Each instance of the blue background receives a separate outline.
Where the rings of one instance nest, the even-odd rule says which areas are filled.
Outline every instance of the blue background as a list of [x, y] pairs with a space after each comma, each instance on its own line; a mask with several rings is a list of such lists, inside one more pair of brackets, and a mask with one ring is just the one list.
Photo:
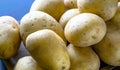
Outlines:
[[[0, 16], [10, 16], [14, 17], [17, 21], [20, 21], [23, 16], [27, 13], [28, 13], [32, 3], [33, 3], [34, 0], [0, 0]], [[2, 61], [0, 59], [0, 70], [6, 70]]]

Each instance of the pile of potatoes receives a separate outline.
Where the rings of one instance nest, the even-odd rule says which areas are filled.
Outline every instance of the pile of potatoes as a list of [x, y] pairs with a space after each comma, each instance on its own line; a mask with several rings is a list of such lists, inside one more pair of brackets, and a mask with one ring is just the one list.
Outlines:
[[[120, 66], [120, 13], [120, 4], [119, 0], [35, 0], [31, 6], [30, 11], [21, 18], [20, 25], [13, 17], [9, 16], [1, 16], [0, 19], [0, 59], [6, 60], [10, 59], [15, 56], [16, 56], [20, 46], [20, 43], [23, 42], [25, 49], [29, 52], [30, 56], [25, 56], [19, 59], [16, 63], [12, 70], [112, 70], [108, 68], [101, 68], [102, 66], [102, 62], [112, 67], [115, 66]], [[9, 67], [8, 70], [10, 70]]]

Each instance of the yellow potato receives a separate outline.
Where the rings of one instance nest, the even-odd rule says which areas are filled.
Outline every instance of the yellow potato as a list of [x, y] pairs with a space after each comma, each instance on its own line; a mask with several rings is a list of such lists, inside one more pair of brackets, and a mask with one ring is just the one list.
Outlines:
[[110, 65], [115, 66], [120, 66], [120, 26], [118, 26], [112, 23], [108, 23], [107, 26], [107, 32], [105, 36], [102, 40], [102, 41], [95, 45], [94, 44], [94, 48], [97, 53], [101, 59], [101, 60]]
[[99, 70], [100, 66], [100, 61], [98, 57], [94, 51], [89, 47], [84, 47], [86, 48], [81, 47], [77, 47], [71, 44], [68, 45], [68, 50], [70, 58], [71, 63], [70, 70]]
[[59, 21], [59, 22], [62, 26], [64, 28], [68, 21], [73, 17], [79, 14], [80, 14], [80, 13], [78, 9], [70, 9], [66, 11], [61, 17]]
[[15, 70], [42, 70], [38, 65], [36, 61], [30, 56], [26, 56], [21, 58], [20, 58], [17, 63], [14, 69]]
[[77, 8], [77, 0], [64, 0], [64, 3], [66, 7], [71, 9], [72, 8]]
[[87, 12], [96, 14], [100, 16], [106, 21], [111, 19], [115, 14], [116, 13], [118, 0], [77, 0], [77, 5], [80, 11], [83, 12]]
[[0, 19], [0, 59], [6, 59], [10, 58], [15, 55], [17, 51], [20, 46], [20, 41], [21, 43], [20, 39], [20, 37], [19, 30], [20, 32], [19, 25], [19, 24], [13, 17], [9, 16], [1, 16]]
[[106, 25], [103, 19], [96, 15], [91, 13], [84, 13], [80, 14], [76, 16], [69, 20], [65, 27], [64, 31], [66, 39], [72, 44], [76, 46], [83, 47], [91, 46], [92, 45], [97, 43], [101, 41], [104, 36], [106, 32]]
[[65, 40], [63, 29], [62, 27], [54, 18], [47, 14], [43, 12], [39, 11], [32, 11], [28, 13], [24, 16], [23, 17], [21, 20], [20, 25], [20, 31], [21, 37], [23, 41], [24, 45], [25, 43], [26, 37], [33, 32], [43, 29], [50, 29], [56, 32], [59, 36], [63, 38], [64, 42]]
[[64, 4], [62, 0], [35, 0], [32, 5], [30, 11], [43, 11], [54, 17], [56, 20], [59, 20], [61, 15], [66, 11], [65, 5]]
[[42, 29], [44, 30], [40, 30], [33, 33], [28, 36], [26, 40], [26, 46], [28, 47], [26, 47], [32, 56], [38, 63], [40, 67], [42, 67], [43, 70], [69, 70], [70, 66], [70, 62], [69, 57], [66, 46], [65, 42], [53, 31], [48, 29]]

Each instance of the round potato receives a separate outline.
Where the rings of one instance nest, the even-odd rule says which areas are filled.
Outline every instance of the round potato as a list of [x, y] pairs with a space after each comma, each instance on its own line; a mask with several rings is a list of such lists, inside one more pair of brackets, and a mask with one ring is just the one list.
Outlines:
[[62, 0], [35, 0], [32, 5], [30, 11], [43, 11], [54, 17], [56, 20], [59, 20], [61, 16], [66, 10], [65, 6]]
[[93, 13], [98, 15], [102, 17], [105, 21], [109, 20], [115, 15], [117, 8], [118, 0], [91, 0], [93, 1], [89, 0], [77, 0], [77, 5], [80, 11], [83, 12], [88, 12], [86, 13], [90, 12], [88, 13]]
[[85, 48], [81, 47], [75, 47], [74, 45], [70, 44], [68, 46], [68, 50], [70, 58], [71, 63], [70, 70], [99, 70], [100, 66], [100, 61], [98, 57], [94, 51], [89, 47], [83, 47]]
[[120, 66], [120, 26], [118, 26], [112, 23], [108, 23], [107, 26], [107, 32], [105, 36], [102, 40], [103, 41], [101, 41], [95, 45], [94, 44], [94, 48], [97, 53], [101, 59], [101, 60], [110, 65], [115, 66]]
[[42, 29], [44, 30], [40, 30], [33, 33], [28, 36], [26, 40], [26, 46], [28, 47], [26, 47], [32, 56], [38, 63], [40, 67], [42, 67], [43, 70], [69, 70], [70, 66], [70, 62], [69, 57], [66, 46], [65, 42], [53, 31], [48, 29]]
[[80, 14], [80, 13], [78, 9], [70, 9], [66, 11], [61, 17], [59, 21], [59, 22], [62, 26], [64, 28], [68, 21], [73, 17], [79, 14]]
[[1, 16], [0, 19], [0, 59], [6, 59], [10, 58], [15, 55], [17, 51], [20, 46], [20, 41], [21, 43], [20, 39], [20, 36], [19, 31], [20, 33], [19, 24], [13, 17], [9, 16]]
[[24, 44], [25, 44], [26, 38], [27, 36], [33, 32], [43, 29], [50, 29], [54, 31], [62, 38], [63, 38], [64, 41], [66, 41], [64, 36], [64, 32], [62, 27], [54, 18], [47, 14], [43, 12], [39, 11], [32, 11], [28, 13], [24, 16], [23, 17], [20, 22], [20, 34]]
[[69, 9], [73, 8], [77, 8], [77, 0], [64, 0], [65, 7], [66, 6], [68, 9], [71, 8]]
[[42, 70], [38, 65], [36, 61], [30, 56], [26, 56], [21, 58], [20, 58], [17, 63], [14, 69], [15, 70]]
[[106, 25], [103, 19], [96, 15], [91, 13], [84, 13], [80, 14], [76, 16], [69, 20], [65, 27], [64, 31], [66, 39], [72, 44], [76, 46], [83, 47], [91, 46], [92, 45], [97, 43], [101, 41], [104, 36], [106, 32]]

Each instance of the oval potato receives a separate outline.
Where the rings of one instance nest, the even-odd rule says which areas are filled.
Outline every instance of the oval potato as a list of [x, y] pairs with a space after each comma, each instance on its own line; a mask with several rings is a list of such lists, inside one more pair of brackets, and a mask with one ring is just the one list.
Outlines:
[[68, 9], [77, 8], [77, 0], [64, 0], [64, 3], [65, 5]]

